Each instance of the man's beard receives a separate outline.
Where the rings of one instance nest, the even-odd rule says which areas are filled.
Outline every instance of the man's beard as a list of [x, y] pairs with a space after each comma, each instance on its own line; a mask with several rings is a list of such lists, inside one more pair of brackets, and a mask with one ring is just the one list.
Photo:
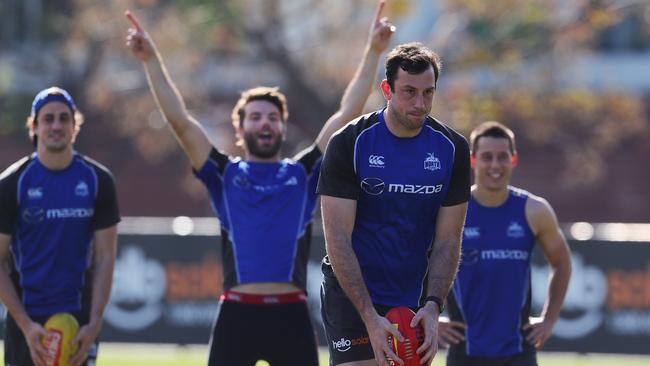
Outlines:
[[411, 120], [407, 114], [403, 114], [399, 113], [396, 109], [393, 109], [393, 116], [398, 123], [408, 130], [416, 130], [421, 129], [423, 125], [426, 118], [426, 116], [420, 120], [416, 121]]
[[281, 136], [274, 136], [273, 143], [269, 145], [259, 146], [257, 136], [253, 134], [245, 134], [244, 139], [245, 145], [249, 153], [254, 156], [265, 159], [271, 158], [277, 155], [280, 149], [282, 144], [282, 140]]

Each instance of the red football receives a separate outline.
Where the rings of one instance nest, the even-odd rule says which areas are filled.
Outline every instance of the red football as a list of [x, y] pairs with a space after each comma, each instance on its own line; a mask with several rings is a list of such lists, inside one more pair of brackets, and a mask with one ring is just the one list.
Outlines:
[[[424, 335], [423, 328], [419, 325], [416, 329], [410, 326], [411, 321], [415, 314], [409, 307], [399, 306], [389, 310], [385, 317], [395, 326], [405, 339], [403, 343], [389, 335], [388, 343], [392, 346], [393, 350], [404, 362], [404, 366], [420, 366], [420, 358], [416, 351], [420, 345]], [[390, 365], [399, 365], [390, 359], [389, 359]]]

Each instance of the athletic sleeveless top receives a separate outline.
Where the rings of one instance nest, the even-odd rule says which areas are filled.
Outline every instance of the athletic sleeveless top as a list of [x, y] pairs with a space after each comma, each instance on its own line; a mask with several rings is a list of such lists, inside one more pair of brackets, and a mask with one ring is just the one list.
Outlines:
[[530, 288], [531, 256], [535, 242], [535, 238], [526, 218], [525, 207], [529, 193], [513, 187], [508, 187], [509, 193], [507, 200], [499, 207], [485, 207], [472, 198], [469, 203], [463, 237], [461, 264], [448, 300], [450, 319], [464, 322], [467, 326], [465, 342], [454, 346], [452, 351], [462, 351], [469, 356], [496, 357], [503, 357], [523, 352], [526, 347], [532, 347], [526, 342], [521, 328], [527, 321], [530, 314], [531, 298]]

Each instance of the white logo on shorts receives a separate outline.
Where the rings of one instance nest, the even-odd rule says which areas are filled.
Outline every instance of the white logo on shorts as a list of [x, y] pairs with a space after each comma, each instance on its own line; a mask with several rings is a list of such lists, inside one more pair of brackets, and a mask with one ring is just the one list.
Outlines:
[[340, 352], [345, 352], [351, 348], [351, 341], [347, 339], [343, 338], [339, 339], [341, 340], [336, 341], [332, 341], [333, 347], [335, 349]]

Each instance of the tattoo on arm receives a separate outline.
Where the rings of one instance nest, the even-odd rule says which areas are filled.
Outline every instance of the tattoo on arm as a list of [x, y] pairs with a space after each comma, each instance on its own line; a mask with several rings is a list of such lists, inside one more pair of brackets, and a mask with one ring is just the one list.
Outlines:
[[442, 299], [446, 298], [456, 274], [458, 267], [460, 255], [460, 240], [441, 240], [434, 242], [432, 251], [429, 260], [428, 286], [427, 290], [429, 295], [440, 297]]

